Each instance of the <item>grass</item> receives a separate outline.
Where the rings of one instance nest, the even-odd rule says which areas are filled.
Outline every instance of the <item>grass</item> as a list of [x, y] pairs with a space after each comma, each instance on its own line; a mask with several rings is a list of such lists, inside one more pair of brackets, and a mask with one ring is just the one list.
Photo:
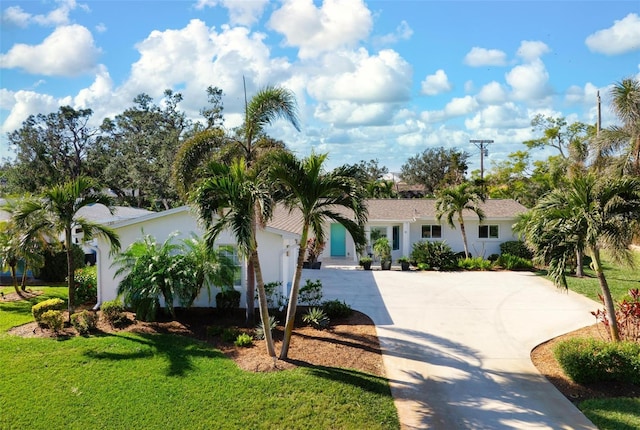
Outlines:
[[635, 430], [640, 429], [640, 398], [613, 398], [609, 399], [597, 399], [587, 400], [580, 403], [579, 407], [586, 416], [601, 430]]
[[[4, 333], [11, 324], [31, 321], [30, 304], [0, 303], [0, 358], [2, 374], [0, 381], [0, 404], [15, 406], [3, 408], [0, 414], [0, 429], [74, 429], [97, 428], [123, 429], [208, 428], [270, 428], [399, 429], [399, 422], [387, 380], [379, 377], [352, 370], [324, 367], [300, 368], [290, 371], [255, 374], [243, 371], [219, 351], [200, 341], [174, 335], [125, 333], [63, 339], [14, 337]], [[36, 300], [59, 296], [60, 290], [52, 288]], [[16, 404], [14, 399], [28, 399], [27, 403]]]
[[[40, 301], [52, 298], [60, 298], [66, 301], [68, 296], [66, 287], [28, 287], [28, 290], [39, 291], [43, 291], [43, 294], [37, 296], [26, 300], [7, 302], [0, 301], [0, 333], [5, 332], [12, 327], [18, 326], [33, 321], [33, 317], [31, 313], [31, 307]], [[0, 287], [0, 292], [7, 294], [16, 292], [13, 287]]]

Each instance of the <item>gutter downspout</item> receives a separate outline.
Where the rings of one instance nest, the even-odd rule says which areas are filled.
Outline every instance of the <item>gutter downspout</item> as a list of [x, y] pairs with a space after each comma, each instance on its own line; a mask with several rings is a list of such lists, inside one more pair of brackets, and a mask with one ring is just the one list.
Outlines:
[[101, 284], [101, 273], [100, 269], [101, 255], [100, 249], [97, 245], [97, 241], [94, 239], [89, 245], [89, 249], [96, 251], [96, 263], [97, 269], [96, 271], [97, 277], [96, 281], [97, 283], [96, 287], [97, 291], [97, 301], [95, 305], [91, 310], [96, 311], [101, 307], [102, 301]]

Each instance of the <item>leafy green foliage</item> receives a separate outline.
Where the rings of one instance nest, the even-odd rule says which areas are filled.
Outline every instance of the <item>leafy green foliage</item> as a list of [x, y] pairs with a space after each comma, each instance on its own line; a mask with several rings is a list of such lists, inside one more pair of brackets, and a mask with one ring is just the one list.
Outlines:
[[318, 279], [314, 281], [307, 279], [304, 285], [300, 288], [298, 300], [299, 303], [304, 304], [311, 306], [319, 306], [321, 302], [323, 294], [322, 291], [322, 282]]
[[350, 316], [353, 312], [352, 308], [345, 302], [335, 299], [337, 300], [324, 301], [322, 304], [322, 308], [329, 318], [333, 319], [338, 318], [342, 318]]
[[60, 310], [64, 305], [64, 301], [59, 298], [53, 298], [46, 300], [42, 301], [32, 306], [31, 310], [34, 318], [36, 322], [41, 322], [42, 314], [50, 310]]
[[234, 345], [238, 347], [247, 347], [252, 346], [253, 342], [253, 339], [249, 334], [245, 333], [240, 333], [236, 338], [234, 342]]
[[449, 185], [461, 183], [464, 179], [465, 174], [467, 170], [467, 161], [470, 155], [463, 151], [459, 151], [455, 149], [447, 149], [441, 147], [439, 148], [430, 148], [425, 150], [421, 153], [409, 158], [401, 168], [401, 177], [406, 183], [423, 185], [427, 194], [432, 195], [445, 184]]
[[470, 257], [468, 258], [462, 258], [457, 261], [458, 268], [464, 270], [481, 271], [492, 270], [493, 264], [491, 261], [483, 259], [482, 257]]
[[[629, 298], [624, 298], [616, 304], [616, 318], [618, 325], [620, 339], [638, 343], [640, 343], [640, 289], [632, 289], [628, 291]], [[596, 317], [597, 321], [603, 324], [607, 329], [607, 333], [610, 333], [606, 309], [600, 309], [591, 313]], [[601, 302], [604, 303], [603, 296], [599, 296]]]
[[123, 324], [127, 320], [123, 303], [120, 300], [116, 299], [111, 301], [106, 301], [102, 303], [100, 309], [104, 318], [113, 326], [117, 326]]
[[236, 329], [234, 328], [228, 327], [223, 330], [221, 336], [222, 340], [226, 343], [234, 343], [237, 338], [241, 333]]
[[50, 309], [42, 313], [39, 318], [39, 325], [50, 328], [52, 330], [56, 333], [63, 329], [64, 323], [63, 313], [59, 310], [54, 310]]
[[303, 315], [303, 322], [311, 325], [317, 329], [323, 329], [329, 327], [330, 319], [327, 315], [322, 308], [313, 307], [308, 309], [307, 313]]
[[421, 270], [428, 270], [432, 268], [439, 270], [454, 270], [457, 266], [457, 260], [456, 255], [448, 244], [443, 241], [420, 241], [413, 244], [412, 252], [410, 257], [412, 261]]
[[[265, 338], [265, 332], [264, 327], [262, 321], [260, 321], [260, 322], [256, 328], [255, 333], [255, 338], [259, 340], [264, 340]], [[276, 316], [270, 315], [269, 318], [269, 329], [272, 333], [276, 326], [277, 328], [278, 322], [275, 317]]]
[[240, 303], [241, 295], [240, 291], [233, 289], [228, 289], [220, 292], [216, 294], [216, 307], [220, 310], [224, 312], [231, 311], [240, 307]]
[[86, 310], [75, 313], [71, 315], [71, 323], [74, 328], [82, 335], [86, 335], [95, 330], [97, 326], [98, 318], [97, 313]]
[[608, 342], [591, 338], [575, 338], [559, 343], [554, 349], [554, 354], [564, 372], [574, 381], [580, 383], [587, 383], [601, 381], [610, 381], [629, 382], [640, 385], [640, 344], [626, 341], [620, 342]]
[[381, 261], [391, 261], [391, 245], [388, 238], [384, 237], [379, 237], [381, 238], [376, 239], [373, 245], [373, 250], [375, 255], [379, 257]]
[[533, 252], [527, 247], [524, 241], [515, 240], [513, 241], [507, 241], [500, 244], [500, 250], [501, 254], [508, 254], [522, 258], [530, 261], [533, 257]]
[[78, 269], [75, 272], [74, 279], [76, 286], [74, 293], [75, 295], [74, 303], [80, 304], [90, 302], [96, 303], [97, 299], [97, 266], [94, 265]]
[[503, 253], [496, 261], [496, 265], [504, 269], [509, 270], [529, 270], [533, 269], [533, 263], [528, 259], [517, 256], [512, 255], [508, 253]]
[[[52, 251], [48, 250], [44, 252], [44, 266], [39, 269], [36, 274], [37, 278], [46, 282], [61, 282], [66, 280], [67, 272], [66, 251]], [[78, 245], [74, 244], [72, 246], [72, 254], [74, 261], [74, 267], [79, 268], [84, 267], [84, 251]]]

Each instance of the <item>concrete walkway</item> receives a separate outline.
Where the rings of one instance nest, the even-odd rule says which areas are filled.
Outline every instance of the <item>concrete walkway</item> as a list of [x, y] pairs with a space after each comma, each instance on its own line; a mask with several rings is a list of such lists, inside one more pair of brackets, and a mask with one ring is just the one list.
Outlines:
[[550, 282], [527, 272], [457, 272], [449, 273], [429, 272], [369, 271], [341, 269], [323, 266], [322, 270], [304, 270], [303, 279], [322, 279], [325, 299], [339, 299], [371, 317], [375, 324], [382, 348], [385, 367], [403, 429], [597, 429], [592, 423], [539, 373], [530, 361], [530, 351], [538, 344], [559, 335], [594, 323], [594, 317], [589, 313], [600, 305], [579, 295], [558, 290]]

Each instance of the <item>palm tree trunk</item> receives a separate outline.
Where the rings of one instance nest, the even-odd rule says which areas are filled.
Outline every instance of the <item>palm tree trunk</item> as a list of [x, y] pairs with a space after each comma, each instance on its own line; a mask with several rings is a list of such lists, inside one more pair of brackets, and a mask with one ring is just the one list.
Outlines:
[[10, 269], [14, 288], [17, 294], [22, 297], [23, 296], [19, 288], [17, 280], [16, 269], [16, 264], [12, 264], [11, 266], [10, 264]]
[[609, 326], [610, 333], [612, 341], [616, 342], [620, 341], [620, 337], [619, 332], [615, 310], [615, 308], [609, 287], [602, 268], [600, 256], [598, 247], [595, 247], [591, 249], [593, 260], [594, 269], [596, 273], [602, 293]]
[[24, 264], [22, 277], [21, 282], [21, 289], [23, 292], [26, 291], [26, 287], [27, 269], [28, 267], [26, 261]]
[[246, 300], [246, 306], [245, 327], [253, 327], [255, 324], [255, 287], [256, 283], [255, 268], [253, 262], [250, 257], [247, 262], [247, 277]]
[[584, 277], [583, 263], [583, 259], [584, 253], [583, 249], [580, 249], [576, 250], [576, 277]]
[[285, 325], [283, 342], [281, 348], [280, 359], [284, 360], [288, 357], [288, 353], [297, 310], [297, 303], [303, 265], [307, 246], [308, 226], [304, 226], [302, 236], [300, 240], [300, 245], [293, 285], [290, 294], [287, 310], [286, 324]]
[[65, 229], [65, 239], [67, 262], [68, 303], [68, 322], [70, 323], [72, 314], [74, 310], [74, 298], [75, 292], [74, 271], [74, 267], [72, 247], [72, 232], [70, 227]]
[[250, 259], [255, 270], [255, 276], [257, 280], [260, 316], [262, 323], [268, 355], [275, 358], [276, 356], [275, 349], [272, 337], [269, 321], [269, 316], [267, 304], [267, 299], [257, 250], [256, 246], [251, 253]]
[[469, 255], [467, 241], [466, 232], [462, 215], [463, 214], [459, 214], [459, 218], [458, 219], [460, 226], [464, 249], [465, 254], [465, 258], [469, 258]]

